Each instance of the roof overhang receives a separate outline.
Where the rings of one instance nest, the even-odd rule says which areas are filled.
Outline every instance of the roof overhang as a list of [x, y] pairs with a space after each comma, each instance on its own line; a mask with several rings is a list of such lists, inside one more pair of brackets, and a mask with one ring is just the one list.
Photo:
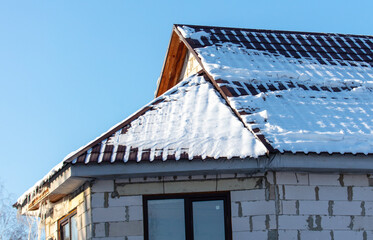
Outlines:
[[39, 191], [35, 194], [27, 197], [23, 203], [17, 203], [12, 206], [23, 209], [20, 211], [23, 213], [39, 209], [40, 205], [47, 201], [53, 203], [58, 201], [67, 195], [73, 192], [81, 186], [87, 181], [91, 179], [89, 178], [77, 177], [72, 175], [72, 167], [70, 166], [62, 171], [49, 181], [49, 184], [44, 184]]
[[373, 155], [331, 154], [279, 154], [274, 154], [269, 157], [264, 156], [257, 158], [250, 158], [242, 159], [238, 158], [226, 159], [209, 159], [201, 160], [197, 159], [189, 160], [172, 160], [147, 162], [143, 161], [140, 163], [135, 162], [119, 163], [106, 163], [85, 165], [81, 164], [73, 165], [71, 169], [71, 177], [84, 179], [95, 178], [113, 179], [116, 178], [173, 176], [228, 173], [243, 173], [250, 174], [259, 172], [276, 171], [318, 172], [349, 173], [373, 173]]

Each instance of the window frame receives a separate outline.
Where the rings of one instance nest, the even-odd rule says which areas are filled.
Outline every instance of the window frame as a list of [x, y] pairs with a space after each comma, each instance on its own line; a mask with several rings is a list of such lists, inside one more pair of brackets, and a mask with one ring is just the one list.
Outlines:
[[69, 232], [70, 238], [71, 240], [72, 232], [71, 218], [77, 215], [77, 209], [75, 209], [71, 211], [66, 215], [60, 219], [58, 221], [58, 239], [61, 240], [63, 239], [62, 232], [62, 226], [69, 224]]
[[144, 240], [149, 240], [148, 223], [148, 201], [151, 200], [184, 199], [184, 207], [185, 229], [185, 240], [194, 240], [193, 231], [193, 208], [192, 203], [196, 201], [204, 201], [223, 200], [224, 212], [225, 238], [225, 240], [232, 240], [231, 210], [230, 192], [215, 192], [213, 193], [187, 193], [173, 194], [151, 195], [143, 195], [143, 215], [144, 223], [143, 221], [144, 229]]

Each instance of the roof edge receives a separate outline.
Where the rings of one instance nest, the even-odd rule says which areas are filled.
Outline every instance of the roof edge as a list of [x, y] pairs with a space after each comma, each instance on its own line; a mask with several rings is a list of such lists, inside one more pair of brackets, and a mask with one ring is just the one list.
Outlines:
[[207, 28], [226, 29], [242, 30], [249, 31], [253, 31], [271, 33], [279, 33], [298, 34], [310, 34], [328, 36], [332, 35], [339, 36], [343, 36], [362, 37], [366, 37], [373, 38], [373, 35], [354, 34], [338, 33], [317, 32], [298, 31], [286, 30], [278, 30], [260, 29], [250, 28], [230, 27], [213, 26], [203, 25], [183, 24], [174, 24], [175, 27], [182, 26], [194, 27]]

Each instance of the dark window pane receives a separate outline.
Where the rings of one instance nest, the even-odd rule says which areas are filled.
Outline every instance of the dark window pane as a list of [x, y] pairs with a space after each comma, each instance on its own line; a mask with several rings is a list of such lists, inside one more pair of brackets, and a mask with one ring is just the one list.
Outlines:
[[185, 240], [185, 228], [184, 205], [184, 199], [164, 199], [160, 200], [148, 200], [148, 224], [149, 240]]
[[75, 215], [71, 217], [71, 240], [78, 240], [78, 230], [77, 226], [76, 215]]
[[61, 226], [62, 236], [62, 240], [70, 240], [70, 234], [69, 227], [69, 223], [67, 223]]
[[224, 210], [224, 200], [214, 200], [212, 201], [195, 201], [192, 203], [193, 213], [193, 222], [194, 240], [212, 240], [210, 239], [219, 240], [225, 240]]

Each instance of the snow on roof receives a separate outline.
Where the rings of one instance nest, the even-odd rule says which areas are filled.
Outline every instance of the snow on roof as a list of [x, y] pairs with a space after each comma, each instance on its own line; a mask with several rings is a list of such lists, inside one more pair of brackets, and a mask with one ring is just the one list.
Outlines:
[[[190, 26], [177, 26], [179, 30], [200, 58], [204, 67], [228, 97], [230, 105], [239, 112], [249, 128], [255, 132], [262, 134], [273, 147], [281, 152], [291, 151], [307, 153], [311, 152], [346, 153], [373, 153], [373, 58], [373, 38], [368, 36], [358, 36], [331, 34], [307, 33], [284, 32]], [[206, 32], [198, 41], [190, 38], [185, 32]]]
[[[254, 136], [234, 114], [231, 109], [214, 87], [201, 76], [193, 75], [144, 107], [146, 111], [133, 119], [131, 117], [118, 124], [124, 126], [119, 129], [112, 128], [108, 131], [109, 137], [103, 139], [97, 144], [84, 151], [83, 150], [93, 142], [68, 155], [68, 157], [33, 187], [18, 199], [18, 205], [22, 204], [28, 195], [34, 193], [36, 189], [46, 182], [67, 162], [78, 163], [106, 163], [136, 161], [172, 160], [187, 159], [225, 158], [229, 159], [233, 157], [245, 158], [250, 157], [255, 158], [266, 154], [267, 150], [263, 144]], [[70, 159], [76, 152], [80, 154], [75, 160]]]
[[225, 104], [224, 100], [211, 84], [205, 80], [203, 76], [193, 76], [183, 81], [153, 102], [145, 113], [130, 122], [107, 138], [80, 155], [74, 162], [82, 162], [86, 163], [95, 162], [115, 162], [164, 160], [173, 159], [178, 160], [182, 158], [186, 159], [201, 158], [227, 158], [238, 157], [243, 158], [260, 156], [266, 154], [266, 149], [260, 141], [256, 139], [237, 117], [233, 113], [231, 109]]
[[[311, 152], [348, 153], [373, 153], [373, 37], [367, 36], [244, 29], [177, 25], [176, 29], [185, 39], [187, 45], [199, 56], [204, 68], [216, 84], [218, 90], [202, 76], [193, 76], [181, 82], [137, 112], [96, 139], [70, 154], [57, 166], [17, 201], [21, 206], [25, 199], [48, 181], [68, 163], [89, 163], [191, 159], [246, 157], [257, 157], [265, 154], [268, 149], [262, 143], [266, 140], [275, 150], [307, 153]], [[223, 91], [228, 102], [217, 91]], [[237, 112], [241, 120], [233, 114], [233, 110]]]

